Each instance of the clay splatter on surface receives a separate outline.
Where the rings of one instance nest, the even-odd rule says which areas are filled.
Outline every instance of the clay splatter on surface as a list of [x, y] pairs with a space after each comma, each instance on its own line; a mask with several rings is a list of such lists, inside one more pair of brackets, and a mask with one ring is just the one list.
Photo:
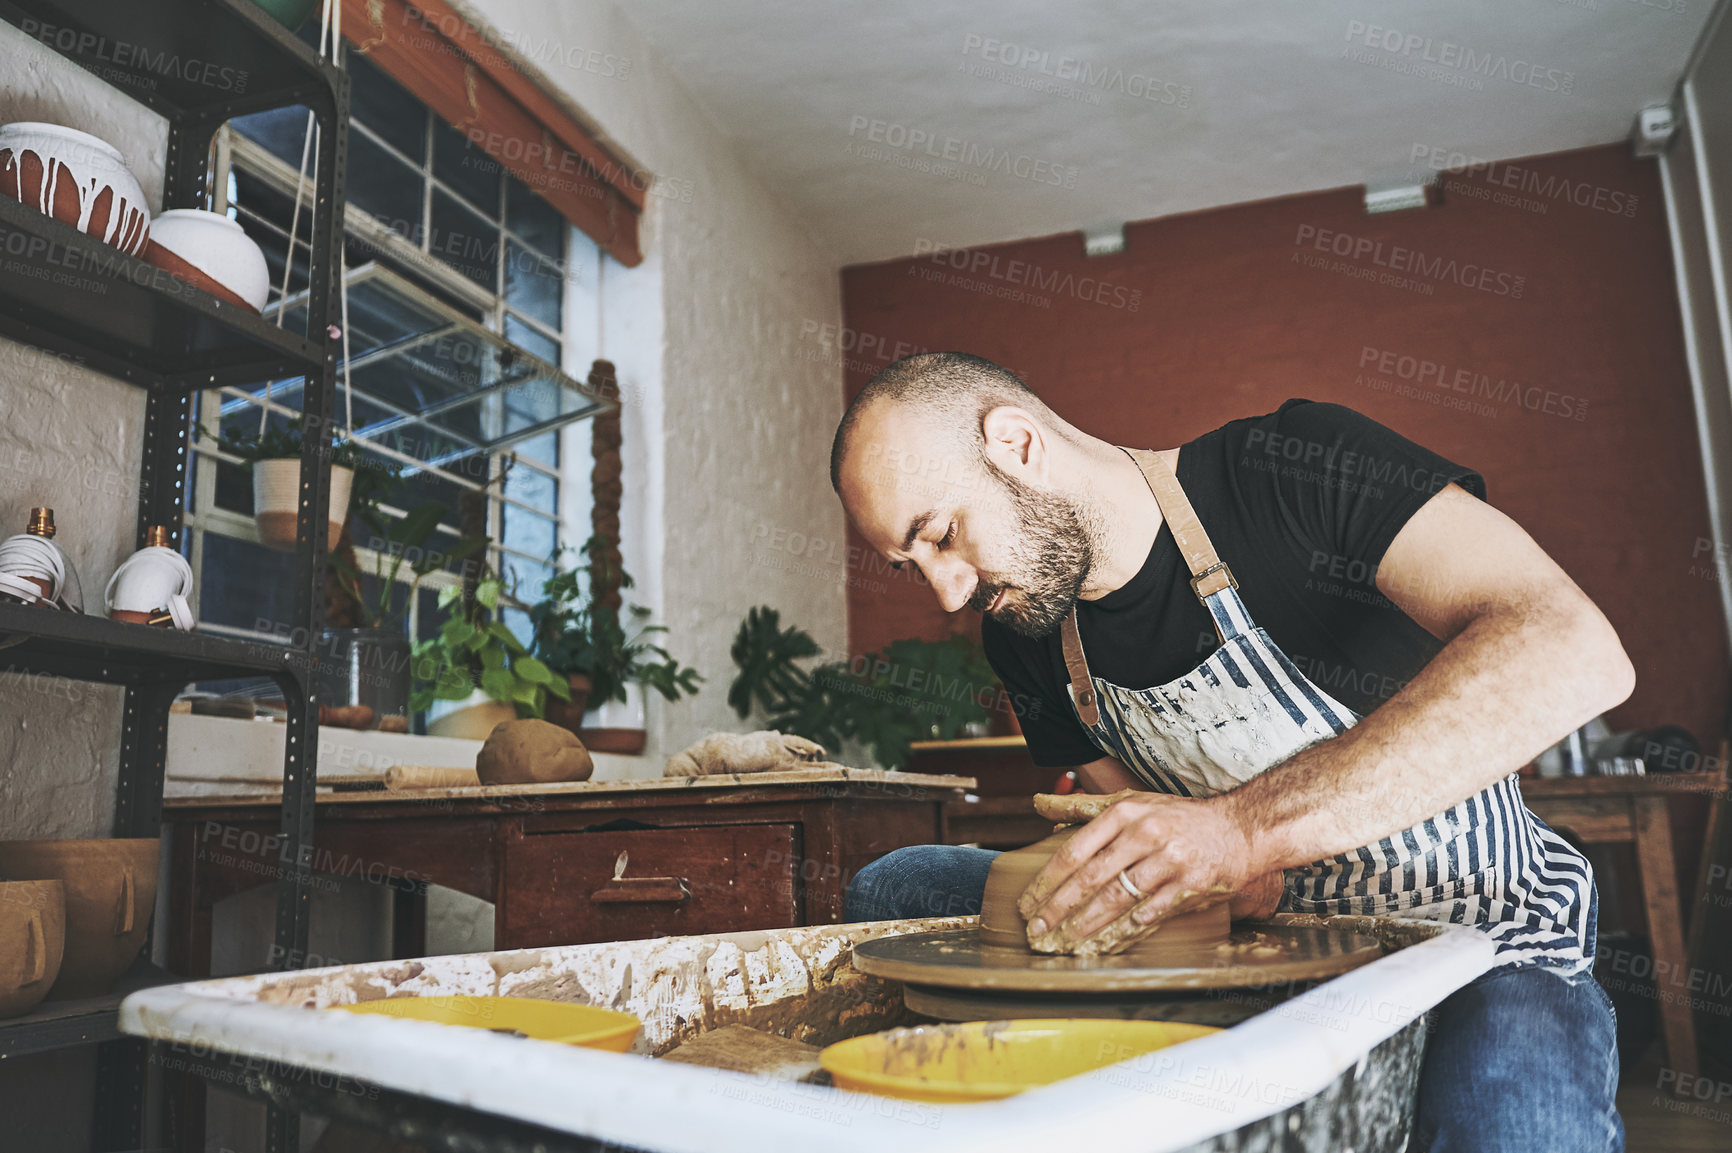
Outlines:
[[956, 928], [974, 924], [974, 918], [954, 917], [560, 947], [385, 962], [341, 968], [232, 978], [203, 986], [216, 995], [315, 1009], [388, 997], [466, 994], [534, 997], [599, 1006], [634, 1013], [644, 1024], [633, 1052], [657, 1056], [710, 1029], [734, 1023], [815, 1045], [922, 1020], [904, 1007], [899, 983], [868, 976], [848, 963], [854, 943], [907, 931]]

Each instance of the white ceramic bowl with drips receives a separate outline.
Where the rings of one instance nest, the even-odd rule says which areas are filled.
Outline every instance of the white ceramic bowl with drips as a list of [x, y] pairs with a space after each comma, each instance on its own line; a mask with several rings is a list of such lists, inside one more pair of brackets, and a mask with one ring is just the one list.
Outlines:
[[[142, 187], [126, 166], [120, 151], [97, 137], [62, 125], [22, 121], [0, 125], [0, 186], [28, 206], [133, 255], [142, 254], [150, 238], [151, 218]], [[92, 216], [104, 191], [111, 193], [107, 215], [100, 227]], [[39, 179], [26, 180], [24, 158], [33, 156], [42, 169]], [[67, 188], [77, 193], [76, 216], [58, 203]]]

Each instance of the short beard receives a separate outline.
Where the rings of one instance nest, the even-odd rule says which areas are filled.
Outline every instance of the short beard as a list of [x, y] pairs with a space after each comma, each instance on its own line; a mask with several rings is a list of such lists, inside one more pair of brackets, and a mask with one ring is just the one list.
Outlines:
[[990, 616], [1021, 635], [1037, 639], [1050, 635], [1074, 607], [1094, 562], [1090, 517], [1073, 502], [1062, 496], [1036, 490], [982, 462], [987, 472], [997, 481], [1009, 500], [1015, 522], [1003, 582], [981, 580], [970, 602], [983, 615], [1002, 589], [1008, 587], [1017, 595]]

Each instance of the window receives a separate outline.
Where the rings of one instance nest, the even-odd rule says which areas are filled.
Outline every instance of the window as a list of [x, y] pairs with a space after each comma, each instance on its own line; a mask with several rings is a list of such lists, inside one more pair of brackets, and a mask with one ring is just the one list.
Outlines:
[[[524, 602], [536, 599], [564, 541], [558, 526], [588, 502], [587, 485], [565, 483], [559, 431], [549, 428], [498, 452], [477, 452], [475, 446], [558, 423], [561, 388], [506, 391], [486, 413], [461, 407], [466, 357], [506, 363], [517, 349], [554, 366], [588, 364], [599, 346], [598, 283], [605, 255], [582, 233], [357, 52], [344, 60], [352, 82], [345, 246], [351, 388], [339, 373], [336, 420], [350, 429], [363, 458], [402, 466], [405, 481], [391, 512], [435, 499], [447, 506], [438, 544], [456, 543], [460, 495], [484, 491], [492, 563]], [[292, 620], [292, 561], [257, 542], [249, 476], [207, 438], [195, 437], [187, 523], [202, 629], [247, 636]], [[236, 219], [265, 251], [273, 286], [265, 316], [297, 329], [304, 325], [311, 215], [304, 196], [291, 253], [289, 238], [308, 118], [304, 109], [284, 109], [236, 119], [218, 136], [214, 208]], [[300, 408], [300, 380], [201, 393], [195, 416], [206, 429], [258, 429], [263, 422], [286, 423]], [[438, 630], [437, 589], [461, 578], [449, 570], [427, 578], [406, 619], [411, 637], [423, 638]], [[514, 608], [503, 617], [520, 636], [527, 636], [527, 614]], [[361, 571], [373, 572], [374, 553], [356, 539]], [[494, 335], [486, 340], [449, 335], [475, 325]]]

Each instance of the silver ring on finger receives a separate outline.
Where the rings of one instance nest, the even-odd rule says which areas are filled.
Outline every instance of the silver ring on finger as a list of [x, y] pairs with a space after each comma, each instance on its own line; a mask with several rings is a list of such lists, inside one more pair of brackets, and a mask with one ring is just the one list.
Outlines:
[[1116, 879], [1123, 890], [1135, 901], [1141, 902], [1148, 896], [1128, 877], [1128, 870], [1121, 870], [1116, 875]]

